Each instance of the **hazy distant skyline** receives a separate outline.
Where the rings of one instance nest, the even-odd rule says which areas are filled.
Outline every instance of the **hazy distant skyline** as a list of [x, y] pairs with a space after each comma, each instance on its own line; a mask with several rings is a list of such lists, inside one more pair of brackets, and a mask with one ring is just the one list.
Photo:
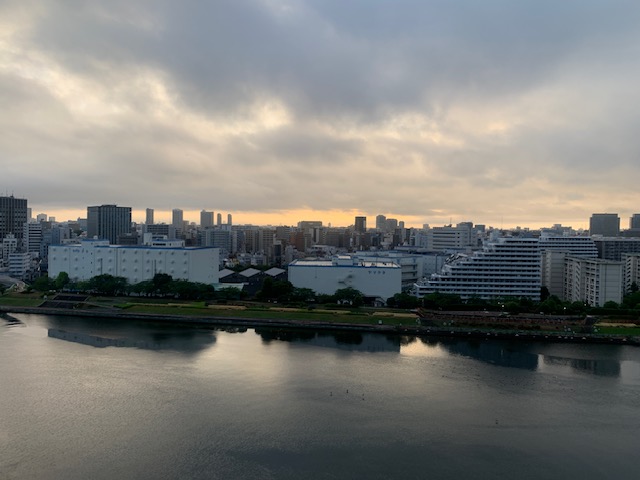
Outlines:
[[639, 102], [640, 5], [626, 1], [509, 2], [503, 1], [332, 1], [224, 0], [213, 2], [132, 0], [55, 2], [43, 0], [10, 1], [0, 3], [0, 190], [28, 200], [34, 214], [44, 212], [63, 220], [86, 216], [86, 206], [113, 203], [142, 212], [149, 207], [165, 213], [176, 207], [192, 213], [204, 209], [233, 214], [235, 223], [286, 224], [315, 219], [336, 225], [351, 225], [354, 216], [385, 214], [414, 226], [466, 221], [504, 227], [562, 224], [585, 228], [592, 213], [617, 212], [625, 229], [631, 214], [640, 212], [638, 181], [640, 177]]

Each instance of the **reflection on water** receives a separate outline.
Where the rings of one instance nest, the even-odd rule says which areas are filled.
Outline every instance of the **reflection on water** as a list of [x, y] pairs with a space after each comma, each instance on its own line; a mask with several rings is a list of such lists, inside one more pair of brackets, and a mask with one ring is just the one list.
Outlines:
[[8, 314], [4, 313], [0, 313], [0, 319], [4, 320], [5, 321], [7, 326], [24, 326], [23, 322], [22, 322], [18, 319]]
[[216, 341], [215, 330], [211, 329], [204, 329], [188, 326], [177, 326], [120, 320], [104, 320], [78, 317], [74, 318], [56, 317], [48, 317], [48, 337], [100, 348], [115, 347], [136, 348], [154, 350], [169, 350], [189, 354], [198, 353], [214, 345]]
[[[276, 328], [257, 328], [253, 330], [267, 346], [270, 342], [289, 342], [354, 352], [386, 352], [399, 353], [403, 347], [414, 343], [419, 339], [425, 346], [442, 348], [452, 354], [471, 358], [491, 365], [535, 371], [540, 368], [540, 361], [549, 366], [566, 366], [576, 371], [601, 376], [617, 377], [621, 375], [621, 362], [612, 357], [587, 359], [553, 354], [549, 355], [528, 347], [524, 343], [493, 340], [441, 338], [387, 335], [346, 331], [320, 331]], [[248, 331], [245, 327], [224, 327], [205, 329], [193, 326], [158, 324], [115, 319], [105, 320], [89, 318], [47, 317], [49, 337], [96, 347], [125, 347], [156, 350], [170, 350], [186, 353], [197, 353], [214, 345], [216, 341], [215, 331], [223, 331], [229, 333], [242, 334]], [[6, 315], [1, 316], [8, 325], [24, 325], [19, 319]]]
[[450, 340], [440, 340], [439, 344], [450, 352], [456, 354], [472, 358], [488, 363], [501, 366], [531, 370], [536, 370], [538, 367], [538, 355], [517, 349], [516, 346], [512, 346], [501, 342], [474, 340], [464, 340], [460, 341], [452, 339]]
[[621, 367], [620, 362], [612, 359], [600, 359], [596, 360], [590, 359], [579, 359], [545, 355], [543, 358], [544, 363], [548, 365], [558, 365], [571, 367], [573, 370], [601, 376], [607, 376], [616, 377], [620, 375]]
[[155, 350], [172, 350], [191, 353], [206, 349], [215, 343], [216, 338], [211, 331], [206, 333], [201, 332], [197, 335], [192, 333], [178, 337], [171, 335], [160, 333], [153, 334], [147, 338], [107, 337], [79, 332], [71, 332], [59, 329], [52, 328], [47, 331], [49, 337], [100, 348], [109, 347], [122, 347], [137, 348]]
[[283, 329], [256, 328], [255, 333], [261, 336], [263, 342], [268, 343], [275, 341], [282, 341], [296, 343], [303, 343], [316, 346], [351, 351], [378, 352], [400, 352], [400, 337], [396, 336], [389, 336], [367, 333], [334, 331], [330, 332], [324, 331], [299, 330]]

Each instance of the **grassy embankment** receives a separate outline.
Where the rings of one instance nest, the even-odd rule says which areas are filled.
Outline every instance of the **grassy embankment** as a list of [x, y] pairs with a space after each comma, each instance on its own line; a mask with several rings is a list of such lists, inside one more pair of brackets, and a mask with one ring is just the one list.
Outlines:
[[[220, 317], [244, 319], [283, 320], [371, 325], [382, 323], [386, 325], [416, 325], [416, 316], [410, 312], [385, 309], [361, 308], [351, 309], [334, 309], [318, 307], [309, 309], [305, 308], [292, 308], [275, 305], [246, 302], [235, 304], [217, 304], [209, 305], [204, 302], [193, 302], [170, 300], [139, 298], [134, 299], [122, 297], [90, 297], [83, 308], [110, 309], [123, 312], [164, 315], [182, 315], [190, 317]], [[615, 318], [609, 316], [596, 325], [596, 333], [603, 335], [630, 336], [640, 336], [640, 321], [636, 323], [616, 323]], [[28, 294], [22, 293], [8, 293], [0, 296], [0, 305], [13, 306], [36, 307], [44, 301], [42, 293], [33, 292]], [[509, 329], [520, 330], [525, 325], [495, 325], [485, 324], [466, 325], [466, 327], [481, 330]], [[538, 333], [544, 333], [548, 329], [541, 325]], [[557, 333], [555, 329], [548, 328], [549, 333]], [[445, 323], [437, 326], [448, 326]]]
[[[137, 298], [133, 300], [129, 298], [91, 297], [86, 301], [86, 309], [109, 309], [130, 313], [166, 315], [181, 315], [193, 317], [216, 317], [275, 320], [296, 320], [312, 322], [345, 323], [366, 325], [377, 324], [381, 321], [386, 325], [415, 325], [416, 315], [407, 312], [369, 309], [353, 309], [291, 308], [272, 305], [254, 304], [247, 302], [240, 305], [208, 305], [204, 302], [182, 302], [174, 300], [151, 299]], [[33, 307], [41, 304], [44, 300], [41, 294], [33, 293], [29, 294], [9, 294], [0, 296], [0, 305]]]

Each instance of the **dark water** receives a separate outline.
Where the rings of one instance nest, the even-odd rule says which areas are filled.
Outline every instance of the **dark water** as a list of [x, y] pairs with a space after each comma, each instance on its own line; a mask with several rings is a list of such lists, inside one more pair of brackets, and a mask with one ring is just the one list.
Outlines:
[[564, 479], [639, 478], [638, 460], [640, 425], [640, 350], [632, 347], [534, 344], [476, 341], [439, 341], [352, 334], [281, 333], [267, 330], [228, 331], [102, 320], [16, 315], [17, 322], [0, 318], [0, 479], [212, 478], [217, 479], [372, 479], [477, 478]]

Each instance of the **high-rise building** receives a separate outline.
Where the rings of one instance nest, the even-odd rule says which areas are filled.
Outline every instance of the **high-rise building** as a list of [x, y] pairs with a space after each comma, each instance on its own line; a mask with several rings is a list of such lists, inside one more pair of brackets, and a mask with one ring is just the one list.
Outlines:
[[218, 226], [222, 225], [222, 215], [223, 214], [219, 213], [217, 215], [217, 224]]
[[146, 216], [145, 223], [146, 225], [150, 225], [154, 224], [154, 209], [150, 208], [147, 208], [146, 211]]
[[386, 216], [381, 214], [376, 216], [376, 229], [380, 231], [384, 231], [386, 227]]
[[637, 214], [633, 214], [630, 218], [629, 228], [632, 229], [637, 230], [635, 229], [640, 230], [640, 213], [635, 213]]
[[114, 205], [102, 205], [100, 206], [91, 206], [87, 207], [87, 235], [90, 239], [95, 237], [108, 240], [110, 244], [117, 244], [119, 235], [130, 233], [131, 229], [131, 207], [121, 207]]
[[229, 213], [227, 216], [227, 223], [230, 227], [232, 224], [232, 214]]
[[606, 260], [597, 258], [590, 258], [571, 256], [567, 256], [565, 260], [565, 285], [563, 299], [572, 302], [584, 302], [589, 305], [601, 307], [608, 301], [620, 303], [622, 299], [623, 285], [623, 263], [619, 261]]
[[366, 217], [364, 216], [356, 216], [355, 219], [355, 226], [354, 228], [356, 232], [361, 233], [365, 233], [366, 231]]
[[23, 226], [28, 221], [27, 204], [27, 200], [16, 198], [13, 196], [0, 196], [0, 241], [7, 235], [11, 233], [14, 234], [20, 245], [23, 237]]
[[202, 210], [200, 214], [200, 225], [202, 228], [206, 228], [213, 227], [214, 223], [213, 224], [214, 212], [213, 212]]
[[182, 231], [183, 227], [184, 220], [183, 219], [183, 210], [179, 209], [173, 209], [172, 212], [172, 224], [176, 231]]
[[618, 214], [604, 213], [594, 213], [590, 219], [590, 235], [597, 235], [613, 237], [618, 236], [620, 232], [620, 219]]
[[40, 253], [40, 249], [42, 238], [43, 224], [40, 222], [31, 221], [24, 224], [23, 237], [23, 249], [28, 252], [33, 253]]

